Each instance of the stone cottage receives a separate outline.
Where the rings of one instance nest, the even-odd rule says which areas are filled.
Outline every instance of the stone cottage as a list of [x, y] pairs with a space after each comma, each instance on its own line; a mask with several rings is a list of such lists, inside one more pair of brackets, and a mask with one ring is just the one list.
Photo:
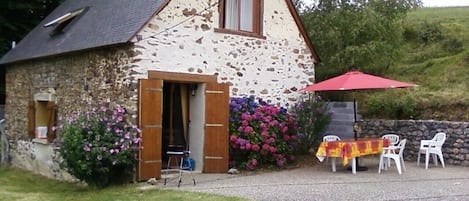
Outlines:
[[66, 175], [58, 166], [57, 149], [50, 144], [56, 136], [52, 128], [64, 122], [67, 115], [77, 111], [86, 111], [92, 104], [102, 101], [123, 105], [131, 114], [131, 121], [142, 129], [142, 144], [145, 148], [139, 152], [138, 179], [143, 180], [153, 177], [159, 178], [167, 156], [165, 150], [170, 145], [181, 145], [191, 150], [191, 156], [195, 161], [196, 171], [209, 172], [226, 172], [228, 168], [228, 133], [229, 97], [254, 95], [274, 104], [289, 105], [296, 102], [299, 95], [297, 90], [314, 82], [314, 66], [319, 60], [305, 32], [291, 0], [190, 0], [141, 0], [137, 1], [119, 0], [68, 0], [59, 6], [25, 37], [17, 46], [1, 58], [0, 68], [6, 68], [6, 134], [9, 139], [11, 164], [52, 178], [66, 179]]

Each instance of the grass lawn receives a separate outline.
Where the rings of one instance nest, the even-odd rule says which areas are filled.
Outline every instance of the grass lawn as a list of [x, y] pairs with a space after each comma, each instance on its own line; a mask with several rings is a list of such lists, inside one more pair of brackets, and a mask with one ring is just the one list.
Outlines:
[[34, 175], [28, 172], [12, 168], [0, 167], [0, 200], [7, 200], [12, 201], [16, 200], [27, 201], [62, 201], [66, 200], [103, 201], [150, 200], [159, 200], [184, 201], [188, 200], [195, 201], [199, 200], [208, 201], [216, 201], [220, 200], [235, 201], [245, 201], [246, 199], [199, 193], [195, 193], [160, 189], [142, 190], [138, 188], [141, 184], [132, 184], [121, 186], [114, 186], [103, 189], [94, 189], [75, 184], [62, 182], [48, 179], [38, 175]]

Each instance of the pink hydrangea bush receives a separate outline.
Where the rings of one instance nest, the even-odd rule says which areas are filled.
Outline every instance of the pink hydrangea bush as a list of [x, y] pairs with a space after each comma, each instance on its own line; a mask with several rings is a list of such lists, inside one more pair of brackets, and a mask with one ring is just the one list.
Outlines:
[[253, 170], [260, 167], [269, 167], [273, 166], [280, 167], [284, 167], [288, 162], [292, 162], [295, 158], [294, 153], [298, 138], [297, 135], [297, 127], [294, 117], [288, 113], [286, 108], [278, 107], [268, 104], [260, 99], [256, 100], [254, 96], [248, 97], [235, 97], [230, 100], [230, 166], [244, 169]]
[[93, 107], [90, 111], [79, 114], [72, 114], [65, 125], [58, 128], [59, 137], [56, 143], [59, 149], [59, 153], [63, 159], [61, 166], [78, 179], [85, 182], [90, 185], [98, 187], [104, 187], [112, 183], [122, 181], [122, 178], [129, 177], [133, 172], [137, 158], [138, 150], [142, 148], [140, 146], [141, 138], [139, 137], [140, 129], [126, 121], [126, 109], [120, 106], [116, 106], [111, 108], [107, 105], [100, 105], [97, 107]]

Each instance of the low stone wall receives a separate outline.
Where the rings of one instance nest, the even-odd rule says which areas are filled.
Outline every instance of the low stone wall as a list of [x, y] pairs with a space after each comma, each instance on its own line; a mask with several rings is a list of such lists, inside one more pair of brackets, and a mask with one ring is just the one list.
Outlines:
[[[403, 139], [407, 139], [407, 143], [404, 152], [404, 157], [406, 161], [416, 162], [418, 152], [420, 144], [420, 140], [431, 139], [438, 132], [444, 132], [447, 134], [447, 138], [443, 146], [443, 152], [445, 164], [451, 164], [456, 165], [469, 166], [469, 122], [454, 122], [444, 121], [422, 120], [366, 120], [358, 122], [361, 128], [360, 137], [380, 137], [386, 133], [396, 133]], [[421, 158], [421, 163], [425, 160]]]

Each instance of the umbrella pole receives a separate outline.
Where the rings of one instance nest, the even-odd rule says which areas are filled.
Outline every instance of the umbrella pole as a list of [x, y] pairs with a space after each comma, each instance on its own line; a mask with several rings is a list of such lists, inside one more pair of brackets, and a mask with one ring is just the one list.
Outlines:
[[354, 139], [357, 140], [358, 138], [357, 134], [357, 130], [355, 129], [355, 125], [357, 121], [356, 100], [354, 96], [353, 102], [354, 116], [353, 130], [354, 132]]
[[[356, 127], [357, 117], [357, 113], [356, 100], [354, 95], [353, 101], [354, 115], [354, 122], [353, 126], [354, 136], [355, 141], [358, 140], [358, 136]], [[356, 171], [365, 171], [369, 169], [365, 166], [361, 166], [359, 162], [359, 157], [357, 157], [355, 158], [356, 166]], [[351, 166], [350, 168], [349, 166], [349, 170], [352, 170]]]

